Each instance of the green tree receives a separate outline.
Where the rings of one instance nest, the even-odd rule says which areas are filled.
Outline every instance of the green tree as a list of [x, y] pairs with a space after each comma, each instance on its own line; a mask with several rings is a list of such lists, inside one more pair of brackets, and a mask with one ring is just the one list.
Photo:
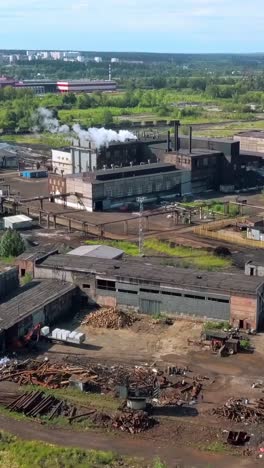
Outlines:
[[5, 257], [13, 256], [15, 257], [19, 255], [25, 251], [25, 245], [23, 240], [21, 236], [16, 230], [12, 230], [9, 228], [3, 235], [0, 240], [0, 256]]
[[102, 115], [103, 120], [103, 124], [107, 126], [111, 125], [113, 122], [113, 117], [112, 113], [108, 110], [104, 110], [103, 114]]

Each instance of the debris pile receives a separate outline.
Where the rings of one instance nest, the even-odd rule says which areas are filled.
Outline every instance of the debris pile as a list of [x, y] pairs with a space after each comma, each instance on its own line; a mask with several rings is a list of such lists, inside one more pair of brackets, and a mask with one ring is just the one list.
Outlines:
[[137, 319], [137, 318], [129, 314], [119, 310], [113, 307], [111, 308], [102, 308], [86, 316], [81, 325], [87, 325], [96, 328], [108, 328], [117, 330], [123, 328], [132, 326]]
[[260, 423], [264, 423], [264, 400], [263, 398], [251, 402], [247, 399], [229, 399], [224, 405], [213, 410], [213, 414], [224, 417], [231, 420], [235, 422]]
[[112, 423], [112, 427], [124, 431], [129, 432], [132, 434], [139, 433], [147, 430], [153, 427], [157, 422], [154, 418], [150, 417], [147, 412], [141, 411], [124, 411], [126, 412], [119, 413], [114, 417]]

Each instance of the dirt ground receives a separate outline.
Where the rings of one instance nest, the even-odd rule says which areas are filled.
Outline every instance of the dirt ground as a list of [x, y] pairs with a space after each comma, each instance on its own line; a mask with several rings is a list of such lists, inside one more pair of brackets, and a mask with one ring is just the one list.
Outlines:
[[[231, 429], [247, 431], [254, 434], [262, 432], [262, 426], [257, 428], [234, 423], [212, 415], [212, 409], [224, 403], [231, 397], [259, 398], [263, 396], [263, 389], [252, 389], [252, 383], [263, 379], [264, 343], [262, 334], [253, 338], [252, 344], [257, 348], [254, 354], [240, 354], [221, 359], [209, 351], [201, 351], [199, 347], [188, 346], [187, 338], [199, 339], [203, 323], [180, 319], [170, 326], [158, 323], [149, 317], [143, 317], [141, 321], [135, 322], [132, 327], [119, 330], [99, 329], [80, 325], [81, 317], [78, 315], [72, 324], [61, 324], [61, 326], [75, 328], [85, 331], [88, 339], [83, 348], [59, 345], [44, 346], [37, 351], [40, 357], [87, 365], [94, 362], [105, 364], [151, 364], [165, 371], [168, 365], [187, 366], [193, 376], [204, 376], [202, 396], [195, 406], [180, 409], [176, 407], [154, 410], [154, 416], [161, 422], [150, 431], [136, 435], [108, 433], [100, 429], [90, 432], [78, 432], [65, 428], [48, 428], [37, 423], [15, 421], [5, 415], [0, 415], [0, 427], [24, 438], [42, 440], [62, 445], [115, 450], [122, 454], [138, 456], [148, 461], [157, 455], [167, 463], [168, 467], [235, 467], [241, 466], [250, 467], [257, 466], [261, 461], [248, 457], [242, 457], [242, 449], [217, 454], [204, 451], [210, 444], [225, 440], [227, 430]], [[0, 384], [0, 391], [13, 391], [13, 384]]]

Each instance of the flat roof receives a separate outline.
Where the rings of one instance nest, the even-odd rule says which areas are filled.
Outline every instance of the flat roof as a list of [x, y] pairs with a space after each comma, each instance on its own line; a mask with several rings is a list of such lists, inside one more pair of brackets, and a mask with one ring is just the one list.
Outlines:
[[20, 214], [22, 215], [17, 215], [5, 217], [2, 219], [9, 221], [13, 223], [26, 222], [32, 222], [32, 218], [29, 217], [25, 215]]
[[201, 149], [193, 148], [191, 153], [189, 150], [190, 149], [183, 149], [181, 148], [177, 151], [172, 150], [174, 151], [167, 152], [167, 154], [179, 155], [179, 156], [183, 155], [191, 158], [196, 157], [210, 157], [215, 156], [222, 155], [221, 151], [204, 149], [205, 150]]
[[82, 79], [78, 80], [63, 80], [57, 81], [57, 85], [65, 85], [63, 84], [70, 85], [90, 85], [111, 84], [109, 85], [117, 84], [116, 81], [111, 80], [89, 80]]
[[90, 181], [95, 183], [99, 183], [108, 180], [116, 179], [120, 179], [123, 177], [129, 178], [130, 177], [145, 175], [176, 172], [178, 173], [183, 172], [176, 168], [173, 164], [167, 163], [152, 163], [150, 164], [145, 164], [132, 166], [118, 167], [113, 169], [109, 169], [93, 171], [82, 173], [72, 174], [65, 176], [68, 178], [82, 178], [85, 182], [85, 180]]
[[32, 262], [40, 259], [45, 256], [50, 255], [57, 253], [58, 253], [58, 248], [54, 247], [54, 248], [49, 247], [51, 246], [37, 246], [30, 249], [32, 250], [27, 250], [20, 255], [16, 258], [16, 265], [20, 261], [32, 261]]
[[13, 295], [7, 299], [0, 306], [0, 329], [8, 329], [20, 321], [29, 316], [36, 311], [60, 297], [64, 294], [75, 289], [75, 286], [69, 283], [65, 283], [58, 280], [34, 280], [27, 285], [15, 291]]
[[67, 253], [69, 255], [86, 256], [98, 258], [110, 259], [114, 259], [120, 257], [124, 253], [123, 250], [118, 249], [110, 246], [104, 245], [83, 245]]
[[225, 272], [209, 272], [197, 270], [171, 267], [153, 264], [144, 259], [133, 259], [115, 260], [97, 259], [86, 257], [82, 257], [71, 255], [55, 255], [49, 257], [40, 264], [39, 267], [46, 268], [96, 274], [101, 277], [110, 278], [114, 278], [117, 280], [129, 280], [133, 279], [137, 280], [148, 281], [160, 285], [169, 286], [180, 288], [193, 288], [202, 292], [209, 290], [216, 293], [222, 293], [229, 294], [232, 292], [239, 292], [244, 295], [254, 295], [257, 289], [264, 281], [261, 277], [249, 277], [244, 274], [231, 273]]
[[262, 159], [264, 159], [264, 153], [262, 152], [258, 152], [248, 151], [240, 150], [240, 156], [256, 157]]

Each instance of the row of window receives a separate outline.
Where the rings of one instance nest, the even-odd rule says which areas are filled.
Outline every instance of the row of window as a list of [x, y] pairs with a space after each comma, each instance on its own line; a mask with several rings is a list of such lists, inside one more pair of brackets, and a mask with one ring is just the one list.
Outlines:
[[[193, 299], [198, 300], [206, 300], [220, 303], [224, 303], [228, 304], [230, 300], [222, 298], [210, 297], [201, 296], [196, 294], [186, 294], [178, 292], [170, 291], [161, 291], [154, 289], [144, 288], [140, 288], [139, 292], [142, 292], [154, 294], [159, 294], [171, 296], [181, 297]], [[116, 285], [114, 281], [102, 280], [97, 280], [97, 289], [101, 290], [116, 291]], [[137, 295], [139, 291], [131, 290], [123, 289], [119, 288], [117, 292]], [[90, 285], [84, 284], [82, 288], [90, 288]]]

